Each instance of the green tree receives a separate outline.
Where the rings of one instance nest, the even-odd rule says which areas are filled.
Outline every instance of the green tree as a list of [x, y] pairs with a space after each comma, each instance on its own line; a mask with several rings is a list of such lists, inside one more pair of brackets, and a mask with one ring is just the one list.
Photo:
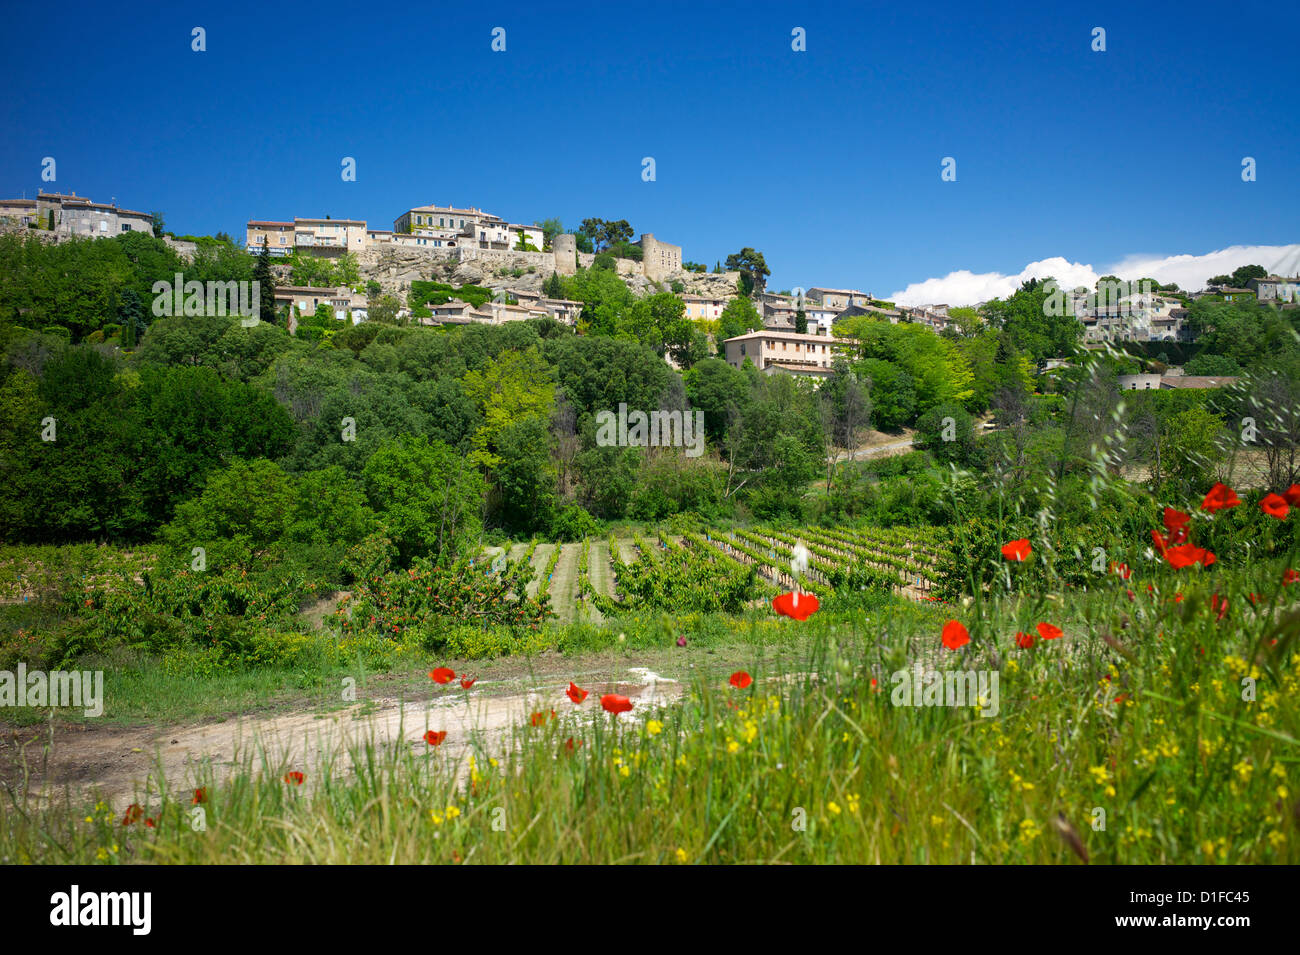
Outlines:
[[1240, 376], [1243, 370], [1234, 358], [1227, 355], [1210, 353], [1202, 351], [1185, 364], [1184, 370], [1187, 375], [1204, 376]]
[[762, 328], [762, 320], [752, 301], [746, 296], [738, 296], [731, 299], [724, 308], [719, 319], [717, 342], [719, 354], [725, 356], [723, 344], [726, 339], [740, 336], [750, 331]]
[[928, 451], [940, 463], [966, 466], [975, 462], [976, 448], [972, 416], [964, 408], [954, 402], [947, 402], [930, 409], [917, 420], [914, 442], [918, 447]]
[[253, 275], [259, 297], [259, 317], [260, 321], [269, 325], [276, 325], [275, 300], [276, 285], [271, 266], [271, 258], [268, 244], [263, 244], [259, 252]]
[[1239, 267], [1232, 272], [1231, 281], [1232, 287], [1241, 288], [1246, 288], [1249, 280], [1267, 278], [1268, 271], [1260, 265], [1251, 264]]
[[765, 262], [763, 254], [750, 247], [745, 247], [738, 253], [730, 254], [726, 260], [726, 269], [740, 271], [741, 292], [748, 297], [764, 290], [770, 271]]
[[871, 421], [878, 430], [890, 431], [899, 429], [915, 421], [917, 398], [913, 378], [892, 362], [882, 359], [865, 359], [855, 366], [860, 376], [866, 380], [871, 402]]
[[484, 479], [463, 455], [442, 442], [407, 436], [381, 446], [366, 463], [362, 476], [367, 496], [393, 542], [404, 566], [417, 556], [428, 556], [444, 567], [462, 556], [471, 556], [476, 552], [482, 528], [482, 512], [486, 491]]
[[543, 233], [544, 245], [544, 251], [549, 250], [552, 246], [553, 241], [556, 236], [564, 233], [564, 228], [560, 219], [555, 217], [545, 219], [541, 221], [536, 221], [532, 224], [541, 229]]
[[134, 349], [139, 338], [147, 328], [145, 307], [139, 296], [133, 288], [127, 287], [122, 290], [117, 311], [117, 321], [121, 328], [121, 346], [127, 350]]
[[554, 371], [545, 361], [537, 348], [533, 346], [524, 351], [505, 351], [482, 368], [468, 371], [461, 380], [465, 394], [475, 403], [482, 417], [482, 423], [473, 436], [471, 460], [479, 464], [490, 474], [494, 474], [504, 461], [500, 444], [502, 436], [510, 425], [530, 416], [538, 417], [544, 422], [549, 421], [554, 401]]
[[549, 528], [556, 505], [556, 469], [552, 460], [553, 439], [545, 419], [537, 415], [530, 415], [507, 423], [496, 438], [496, 448], [499, 453], [499, 462], [495, 472], [495, 494], [502, 523], [509, 529], [525, 534]]
[[543, 282], [543, 295], [548, 298], [557, 299], [565, 299], [565, 294], [564, 281], [558, 272], [554, 272]]
[[208, 566], [215, 571], [225, 570], [228, 565], [245, 566], [269, 561], [281, 555], [285, 545], [286, 520], [294, 505], [293, 481], [279, 466], [263, 458], [249, 462], [237, 460], [210, 475], [200, 496], [179, 505], [171, 522], [162, 529], [160, 536], [170, 546], [188, 558], [196, 546], [205, 549]]

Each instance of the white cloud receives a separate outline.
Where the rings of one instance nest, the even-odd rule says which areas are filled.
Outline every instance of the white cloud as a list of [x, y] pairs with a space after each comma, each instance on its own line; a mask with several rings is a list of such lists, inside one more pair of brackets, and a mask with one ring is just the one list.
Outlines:
[[1114, 275], [1122, 279], [1151, 278], [1163, 284], [1175, 282], [1184, 290], [1199, 290], [1210, 276], [1229, 273], [1242, 265], [1258, 264], [1283, 275], [1300, 273], [1300, 243], [1282, 246], [1234, 246], [1201, 255], [1188, 254], [1168, 256], [1132, 254], [1115, 264], [1098, 269], [1057, 256], [1031, 263], [1014, 276], [995, 272], [976, 274], [966, 270], [952, 272], [945, 276], [911, 284], [889, 296], [890, 300], [903, 305], [941, 304], [970, 305], [996, 297], [1008, 297], [1028, 278], [1054, 276], [1064, 290], [1082, 285], [1092, 289], [1101, 275]]

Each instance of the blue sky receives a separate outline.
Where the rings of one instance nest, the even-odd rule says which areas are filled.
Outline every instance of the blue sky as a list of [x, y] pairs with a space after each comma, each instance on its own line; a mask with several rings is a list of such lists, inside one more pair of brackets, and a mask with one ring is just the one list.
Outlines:
[[[14, 196], [58, 188], [145, 211], [160, 209], [176, 233], [228, 232], [241, 238], [247, 219], [324, 215], [390, 225], [405, 208], [430, 202], [477, 206], [520, 223], [555, 216], [574, 226], [584, 217], [624, 218], [709, 265], [748, 244], [766, 253], [773, 288], [821, 285], [859, 288], [882, 295], [959, 270], [1009, 276], [1051, 256], [1100, 268], [1136, 256], [1202, 255], [1231, 246], [1283, 246], [1298, 240], [1300, 124], [1296, 103], [1300, 4], [1089, 4], [489, 3], [138, 4], [124, 8], [56, 2], [8, 5], [7, 32], [17, 42], [6, 69], [13, 89], [0, 106], [0, 192]], [[357, 160], [357, 182], [342, 182], [339, 163], [347, 155]], [[57, 159], [57, 182], [39, 180], [44, 156]], [[957, 181], [940, 181], [942, 157], [956, 158]], [[791, 51], [792, 28], [807, 30], [807, 52]], [[207, 52], [190, 50], [194, 26], [206, 29]], [[1242, 182], [1241, 161], [1257, 160], [1257, 182]], [[506, 28], [506, 52], [489, 49], [496, 26]], [[1106, 52], [1090, 50], [1096, 26], [1106, 28]], [[656, 182], [640, 178], [645, 156], [656, 159]], [[936, 298], [961, 286], [932, 286]]]

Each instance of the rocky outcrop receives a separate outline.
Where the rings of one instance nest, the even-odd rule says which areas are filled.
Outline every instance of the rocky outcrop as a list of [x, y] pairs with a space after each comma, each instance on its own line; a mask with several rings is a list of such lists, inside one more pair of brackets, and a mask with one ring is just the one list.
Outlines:
[[[540, 293], [544, 281], [554, 272], [553, 256], [548, 253], [419, 248], [396, 246], [378, 246], [362, 250], [357, 255], [363, 285], [370, 281], [378, 282], [385, 294], [391, 294], [404, 301], [413, 281], [437, 281], [459, 286], [472, 284], [494, 289], [514, 288]], [[619, 274], [632, 292], [639, 296], [670, 290], [680, 281], [683, 293], [724, 298], [735, 295], [738, 273], [730, 272], [721, 274], [678, 272], [657, 283], [645, 278], [636, 262], [619, 260]]]

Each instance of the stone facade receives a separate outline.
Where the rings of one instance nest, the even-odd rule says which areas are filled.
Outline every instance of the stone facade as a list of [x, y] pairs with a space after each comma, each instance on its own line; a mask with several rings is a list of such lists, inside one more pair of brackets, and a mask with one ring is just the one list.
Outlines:
[[642, 266], [644, 275], [653, 281], [662, 281], [682, 271], [682, 247], [661, 242], [649, 233], [644, 233], [637, 243], [643, 250]]
[[55, 232], [65, 237], [105, 238], [132, 231], [153, 233], [152, 215], [145, 213], [122, 209], [114, 205], [94, 202], [83, 196], [39, 192], [37, 198], [37, 216], [41, 225], [47, 228], [52, 213]]

